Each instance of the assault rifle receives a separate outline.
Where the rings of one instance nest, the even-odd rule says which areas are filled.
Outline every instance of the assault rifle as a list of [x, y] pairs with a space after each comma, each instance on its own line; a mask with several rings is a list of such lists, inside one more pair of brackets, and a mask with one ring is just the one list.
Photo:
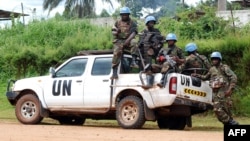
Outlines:
[[172, 66], [170, 67], [174, 67], [176, 65], [176, 61], [173, 60], [172, 57], [168, 56], [170, 55], [165, 55], [166, 61]]

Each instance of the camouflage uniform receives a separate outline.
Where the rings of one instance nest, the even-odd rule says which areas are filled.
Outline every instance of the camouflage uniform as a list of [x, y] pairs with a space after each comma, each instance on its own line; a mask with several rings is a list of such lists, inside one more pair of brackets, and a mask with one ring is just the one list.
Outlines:
[[[168, 49], [162, 48], [160, 51], [158, 55], [158, 57], [162, 56], [162, 55], [166, 56], [167, 55], [171, 56], [169, 57], [177, 56], [181, 59], [184, 59], [185, 57], [183, 52], [181, 48], [180, 48], [175, 45], [171, 47], [166, 48]], [[155, 65], [152, 67], [161, 67], [161, 73], [163, 74], [167, 73], [167, 71], [171, 68], [175, 70], [175, 72], [180, 72], [180, 68], [182, 67], [179, 67], [183, 64], [179, 64], [177, 63], [173, 68], [171, 65], [168, 61], [164, 61], [164, 62], [159, 61], [156, 63], [160, 65]], [[156, 70], [158, 69], [156, 68], [152, 68]]]
[[136, 40], [134, 39], [131, 40], [130, 45], [130, 46], [126, 47], [128, 46], [124, 47], [123, 45], [125, 41], [130, 35], [130, 34], [134, 32], [137, 33], [137, 25], [133, 20], [129, 19], [128, 21], [121, 21], [123, 20], [116, 21], [115, 25], [114, 26], [118, 29], [118, 33], [117, 36], [114, 37], [113, 46], [114, 49], [113, 50], [112, 68], [117, 67], [118, 67], [119, 64], [124, 50], [130, 52], [132, 54], [134, 54], [136, 49], [135, 50], [136, 44]]
[[184, 70], [187, 70], [191, 68], [202, 68], [208, 70], [210, 69], [211, 65], [206, 56], [197, 54], [197, 53], [193, 54], [190, 54], [190, 55], [186, 57], [186, 61], [182, 69], [184, 71], [186, 72], [184, 73], [188, 75], [189, 75], [193, 73], [203, 74], [206, 71], [202, 70], [194, 70], [186, 71]]
[[214, 105], [212, 106], [214, 107], [213, 109], [219, 121], [225, 124], [227, 124], [231, 119], [232, 121], [232, 112], [231, 114], [232, 103], [231, 96], [225, 96], [225, 92], [230, 88], [228, 87], [234, 88], [237, 82], [237, 77], [233, 71], [227, 65], [220, 63], [220, 65], [218, 67], [214, 66], [211, 67], [206, 75], [200, 75], [199, 77], [204, 80], [208, 80], [206, 79], [210, 78], [210, 86], [213, 90], [213, 101]]
[[[151, 61], [156, 60], [156, 57], [159, 51], [163, 45], [164, 38], [161, 34], [159, 30], [155, 28], [154, 28], [150, 30], [146, 29], [143, 30], [141, 35], [139, 39], [139, 48], [140, 52], [142, 55], [143, 60], [145, 65], [154, 63]], [[148, 71], [149, 74], [152, 71]]]

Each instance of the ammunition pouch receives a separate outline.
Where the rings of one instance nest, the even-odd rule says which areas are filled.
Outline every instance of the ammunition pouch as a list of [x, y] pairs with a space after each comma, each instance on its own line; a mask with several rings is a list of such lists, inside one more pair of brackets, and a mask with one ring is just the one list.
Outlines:
[[155, 35], [152, 33], [146, 33], [144, 36], [143, 41], [144, 43], [149, 42], [150, 42], [151, 38]]
[[224, 78], [217, 78], [212, 80], [211, 80], [209, 84], [211, 88], [216, 89], [221, 88], [225, 86], [226, 86], [226, 82], [222, 79]]

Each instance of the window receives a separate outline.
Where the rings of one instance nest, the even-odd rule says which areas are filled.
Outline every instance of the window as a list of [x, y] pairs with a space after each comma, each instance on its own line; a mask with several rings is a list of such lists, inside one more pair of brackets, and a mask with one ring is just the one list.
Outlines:
[[121, 60], [121, 65], [120, 72], [121, 74], [134, 73], [139, 73], [140, 71], [141, 69], [142, 71], [142, 65], [138, 57], [136, 61], [136, 62], [139, 66], [139, 68], [131, 68], [130, 65], [132, 61], [132, 59], [130, 55], [124, 55]]
[[130, 66], [132, 59], [124, 56], [123, 58], [122, 56], [121, 63], [121, 72], [119, 73], [130, 73], [131, 71], [131, 67]]
[[87, 62], [87, 59], [85, 58], [79, 58], [81, 59], [76, 59], [72, 60], [65, 65], [58, 71], [56, 73], [56, 77], [64, 77], [79, 76], [83, 74], [84, 73]]
[[96, 58], [94, 63], [93, 66], [92, 70], [91, 75], [109, 75], [111, 71], [112, 59], [113, 58]]

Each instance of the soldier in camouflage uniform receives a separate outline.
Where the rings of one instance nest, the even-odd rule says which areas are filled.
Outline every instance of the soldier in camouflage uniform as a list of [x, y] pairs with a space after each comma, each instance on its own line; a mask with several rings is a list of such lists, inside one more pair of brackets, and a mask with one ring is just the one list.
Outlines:
[[[130, 9], [127, 7], [123, 7], [120, 9], [120, 13], [121, 19], [115, 22], [115, 24], [112, 28], [112, 33], [114, 37], [114, 42], [113, 40], [114, 48], [112, 61], [112, 65], [113, 73], [111, 77], [111, 79], [118, 79], [118, 73], [117, 75], [118, 66], [121, 60], [122, 55], [124, 50], [128, 50], [130, 51], [135, 49], [133, 49], [136, 45], [135, 37], [137, 33], [137, 23], [134, 21], [129, 17], [130, 13]], [[132, 52], [131, 55], [136, 54]]]
[[[139, 44], [138, 43], [139, 50], [142, 55], [142, 60], [140, 67], [141, 70], [145, 69], [144, 66], [145, 65], [151, 66], [152, 63], [155, 59], [156, 61], [156, 56], [163, 45], [164, 38], [161, 34], [159, 30], [156, 28], [154, 28], [155, 23], [156, 25], [156, 20], [154, 16], [147, 16], [145, 20], [146, 29], [145, 29], [140, 33]], [[142, 86], [144, 89], [148, 89], [152, 87], [153, 86], [154, 78], [153, 71], [152, 73], [151, 68], [149, 68], [145, 70], [146, 73], [147, 84]]]
[[221, 63], [222, 57], [220, 52], [214, 52], [211, 54], [212, 66], [211, 68], [210, 68], [208, 73], [204, 75], [196, 74], [192, 74], [192, 76], [195, 76], [200, 78], [204, 80], [210, 79], [210, 86], [213, 90], [213, 109], [218, 120], [224, 124], [225, 125], [238, 125], [238, 121], [233, 120], [231, 111], [232, 105], [232, 103], [231, 96], [237, 82], [237, 77], [233, 71], [232, 71], [228, 65], [224, 64]]
[[[176, 72], [180, 72], [180, 67], [185, 61], [185, 57], [183, 52], [182, 49], [176, 46], [177, 38], [175, 34], [171, 33], [169, 33], [166, 37], [166, 39], [168, 46], [167, 48], [162, 48], [159, 53], [157, 59], [158, 64], [160, 64], [161, 69], [162, 77], [160, 81], [160, 83], [156, 84], [161, 88], [165, 86], [167, 75], [170, 69], [173, 69], [175, 73]], [[167, 60], [166, 57], [167, 56], [169, 56], [170, 57], [172, 61]], [[152, 66], [156, 71], [157, 64]], [[171, 63], [172, 62], [174, 63]]]
[[197, 51], [197, 45], [194, 43], [189, 43], [185, 46], [185, 50], [188, 54], [187, 58], [186, 56], [186, 61], [184, 65], [183, 66], [183, 74], [190, 75], [193, 73], [204, 74], [210, 69], [211, 65], [206, 56], [203, 55], [199, 55]]

